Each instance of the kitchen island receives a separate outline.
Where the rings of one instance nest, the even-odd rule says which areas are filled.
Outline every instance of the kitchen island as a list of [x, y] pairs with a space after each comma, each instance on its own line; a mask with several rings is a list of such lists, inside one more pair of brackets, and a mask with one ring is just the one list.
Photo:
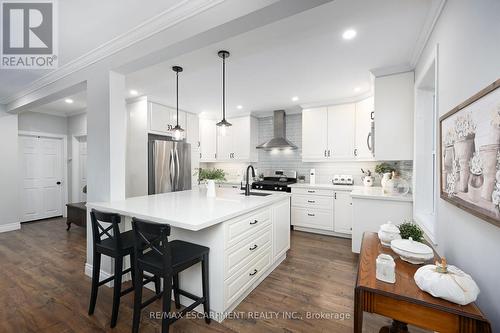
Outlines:
[[[135, 217], [155, 222], [168, 224], [172, 226], [170, 240], [178, 239], [210, 247], [209, 264], [209, 274], [211, 309], [215, 320], [222, 321], [226, 313], [232, 310], [266, 277], [286, 258], [286, 252], [290, 246], [290, 195], [286, 193], [270, 192], [265, 196], [244, 196], [239, 189], [218, 188], [216, 198], [207, 198], [205, 189], [201, 189], [130, 198], [114, 202], [88, 203], [87, 208], [118, 214], [122, 216], [122, 227], [124, 231], [131, 229], [131, 218]], [[201, 266], [198, 264], [180, 273], [180, 288], [201, 296]], [[181, 297], [181, 304], [186, 305], [191, 304], [188, 299]], [[87, 275], [92, 267], [87, 264]]]

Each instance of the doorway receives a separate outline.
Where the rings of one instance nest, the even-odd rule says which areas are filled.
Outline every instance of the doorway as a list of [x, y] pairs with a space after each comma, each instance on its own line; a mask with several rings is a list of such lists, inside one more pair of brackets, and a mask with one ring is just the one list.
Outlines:
[[65, 187], [64, 182], [65, 178], [64, 157], [64, 138], [32, 134], [23, 134], [19, 133], [19, 142], [21, 198], [21, 216], [20, 221], [25, 222], [60, 216], [64, 215], [64, 208]]

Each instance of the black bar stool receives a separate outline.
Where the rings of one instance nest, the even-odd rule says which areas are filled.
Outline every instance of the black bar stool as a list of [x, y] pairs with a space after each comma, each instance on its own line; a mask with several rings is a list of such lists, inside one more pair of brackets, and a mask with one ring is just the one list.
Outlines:
[[[135, 239], [135, 259], [136, 281], [142, 281], [143, 273], [147, 272], [164, 278], [162, 297], [162, 333], [167, 333], [171, 324], [198, 305], [203, 304], [206, 324], [210, 324], [209, 287], [208, 264], [209, 248], [180, 240], [168, 241], [170, 234], [170, 225], [160, 224], [133, 218], [132, 223]], [[203, 296], [199, 297], [179, 288], [179, 280], [178, 273], [199, 262], [202, 266], [202, 288]], [[133, 333], [138, 333], [140, 321], [141, 309], [153, 302], [157, 297], [152, 298], [142, 304], [142, 283], [135, 283], [135, 291], [133, 321]], [[180, 294], [193, 300], [192, 304], [182, 310], [175, 316], [170, 316], [170, 309], [172, 293], [173, 288], [176, 308], [180, 310]]]
[[[93, 315], [95, 307], [99, 285], [100, 286], [114, 280], [113, 300], [113, 304], [111, 320], [111, 327], [115, 327], [117, 320], [120, 301], [120, 297], [134, 290], [136, 284], [134, 270], [135, 259], [134, 258], [134, 235], [133, 230], [121, 233], [119, 229], [119, 224], [122, 218], [117, 214], [104, 213], [93, 209], [90, 214], [91, 218], [93, 242], [93, 265], [91, 294], [88, 314]], [[106, 255], [114, 258], [114, 275], [99, 282], [101, 261], [101, 255]], [[132, 271], [132, 287], [125, 290], [121, 291], [122, 275]], [[154, 281], [157, 295], [160, 295], [160, 277], [151, 276], [146, 279], [146, 283]], [[123, 258], [130, 254], [131, 267], [123, 271]], [[107, 239], [102, 237], [107, 235]]]

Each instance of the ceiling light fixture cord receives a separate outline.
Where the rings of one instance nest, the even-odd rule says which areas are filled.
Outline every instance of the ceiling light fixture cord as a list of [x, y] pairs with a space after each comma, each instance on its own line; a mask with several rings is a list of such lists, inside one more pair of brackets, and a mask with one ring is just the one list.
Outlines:
[[177, 70], [176, 75], [176, 111], [176, 124], [178, 128], [179, 126], [179, 73]]
[[225, 65], [226, 65], [225, 61], [230, 55], [229, 51], [222, 50], [218, 52], [218, 56], [223, 59], [222, 66], [222, 111], [223, 115], [222, 119], [218, 124], [217, 122], [217, 126], [222, 127], [228, 127], [233, 125], [227, 121], [226, 118], [226, 102], [225, 98], [226, 94], [225, 87], [225, 75], [226, 77], [225, 69]]

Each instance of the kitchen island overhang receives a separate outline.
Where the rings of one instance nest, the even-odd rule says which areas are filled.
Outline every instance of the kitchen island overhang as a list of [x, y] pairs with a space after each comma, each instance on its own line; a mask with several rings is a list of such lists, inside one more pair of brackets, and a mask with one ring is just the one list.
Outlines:
[[[130, 230], [132, 216], [160, 223], [170, 224], [172, 228], [169, 240], [179, 239], [209, 247], [209, 274], [211, 309], [212, 318], [220, 322], [264, 279], [286, 258], [286, 253], [290, 246], [290, 194], [272, 192], [267, 196], [243, 196], [240, 190], [219, 188], [215, 198], [206, 198], [206, 190], [200, 189], [130, 198], [119, 201], [87, 204], [87, 210], [95, 209], [121, 215], [123, 231]], [[201, 268], [198, 264], [179, 274], [181, 288], [196, 295], [201, 295]], [[87, 254], [86, 274], [90, 275], [92, 264], [89, 259], [91, 251], [91, 242], [87, 242]], [[102, 275], [112, 274], [111, 270], [112, 264], [102, 266], [108, 266], [108, 273], [105, 268]], [[189, 304], [189, 300], [181, 296], [181, 303], [185, 305]], [[200, 306], [196, 311], [203, 312]]]

